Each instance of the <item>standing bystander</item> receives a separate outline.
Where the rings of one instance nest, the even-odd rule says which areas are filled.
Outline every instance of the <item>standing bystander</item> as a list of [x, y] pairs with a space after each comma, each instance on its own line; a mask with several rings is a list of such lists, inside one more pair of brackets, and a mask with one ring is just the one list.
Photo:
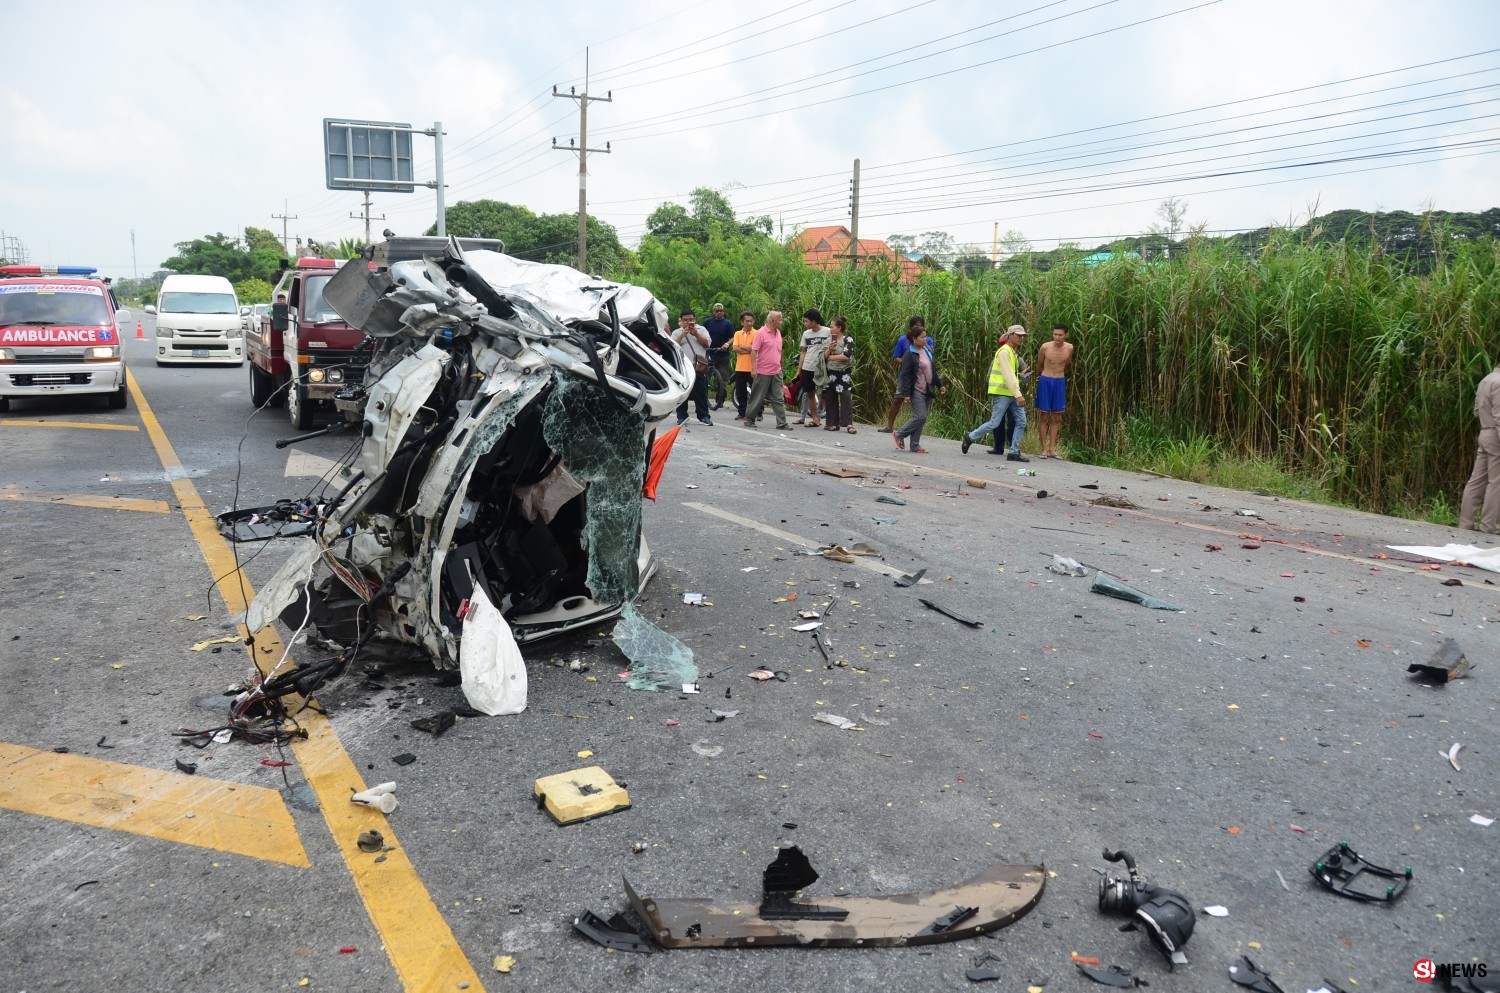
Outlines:
[[903, 356], [898, 381], [897, 394], [910, 402], [911, 416], [903, 426], [893, 432], [893, 440], [898, 449], [905, 448], [904, 439], [911, 439], [910, 451], [916, 454], [927, 454], [928, 450], [921, 446], [921, 434], [928, 416], [931, 401], [945, 389], [930, 351], [927, 346], [925, 326], [917, 326], [907, 332], [908, 347]]
[[[921, 316], [911, 316], [908, 321], [908, 333], [899, 337], [892, 353], [892, 357], [896, 362], [898, 373], [910, 341], [910, 332], [920, 325], [925, 332], [925, 319]], [[885, 425], [880, 429], [882, 433], [893, 433], [896, 418], [902, 405], [907, 399], [898, 390], [894, 396], [888, 409]], [[932, 338], [929, 334], [925, 339], [930, 361], [934, 359]]]
[[726, 318], [724, 304], [715, 302], [712, 308], [712, 316], [702, 324], [710, 336], [708, 359], [719, 373], [716, 395], [712, 410], [720, 410], [725, 402], [727, 385], [730, 380], [730, 371], [731, 365], [729, 347], [736, 330], [734, 324]]
[[704, 328], [696, 324], [696, 318], [693, 310], [684, 310], [679, 317], [679, 329], [672, 334], [672, 339], [690, 360], [695, 374], [694, 382], [688, 398], [684, 399], [678, 409], [678, 425], [684, 424], [688, 416], [688, 400], [692, 401], [698, 421], [705, 426], [713, 426], [709, 416], [707, 396], [707, 362], [709, 335]]
[[733, 397], [737, 412], [737, 419], [742, 420], [746, 419], [748, 401], [754, 377], [752, 351], [755, 332], [754, 317], [750, 311], [745, 311], [740, 316], [740, 327], [735, 333], [730, 347], [734, 358]]
[[1053, 324], [1051, 341], [1044, 343], [1038, 351], [1040, 370], [1034, 407], [1039, 414], [1039, 438], [1042, 450], [1041, 458], [1060, 459], [1056, 449], [1063, 414], [1066, 408], [1066, 386], [1065, 373], [1073, 357], [1074, 345], [1068, 341], [1069, 328], [1063, 323]]
[[830, 342], [824, 354], [827, 379], [823, 392], [826, 425], [825, 430], [836, 431], [842, 428], [852, 434], [857, 432], [853, 424], [852, 397], [852, 373], [853, 341], [847, 332], [847, 317], [836, 316], [832, 324]]
[[[1474, 469], [1462, 495], [1460, 528], [1495, 534], [1500, 533], [1500, 363], [1481, 380], [1477, 388], [1474, 409], [1480, 425]], [[1478, 517], [1482, 502], [1482, 518]]]
[[781, 329], [782, 315], [778, 310], [767, 314], [766, 324], [755, 332], [752, 348], [753, 367], [755, 374], [754, 386], [747, 408], [746, 425], [754, 429], [768, 400], [777, 421], [776, 428], [780, 430], [791, 430], [791, 425], [787, 422], [782, 378], [783, 364], [782, 352], [783, 344]]
[[[963, 436], [961, 443], [961, 452], [966, 455], [972, 443], [991, 430], [998, 430], [1008, 411], [1015, 410], [1016, 418], [1007, 459], [1011, 461], [1030, 462], [1028, 458], [1020, 454], [1019, 446], [1026, 427], [1025, 405], [1016, 371], [1017, 361], [1016, 351], [1027, 332], [1020, 324], [1012, 326], [1002, 335], [990, 369], [988, 391], [992, 404], [991, 419]], [[994, 453], [999, 454], [1001, 438], [997, 436]]]
[[798, 356], [798, 383], [796, 391], [804, 413], [795, 423], [816, 427], [820, 426], [818, 414], [818, 392], [826, 379], [823, 358], [831, 336], [830, 329], [823, 325], [823, 317], [818, 309], [809, 309], [803, 314], [804, 331], [801, 338]]

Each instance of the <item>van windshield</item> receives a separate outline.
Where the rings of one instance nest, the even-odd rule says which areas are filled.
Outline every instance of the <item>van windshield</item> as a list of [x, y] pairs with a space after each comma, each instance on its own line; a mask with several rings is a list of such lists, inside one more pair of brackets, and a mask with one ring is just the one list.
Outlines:
[[111, 327], [113, 321], [102, 292], [96, 287], [79, 286], [75, 287], [58, 286], [45, 288], [25, 284], [0, 287], [0, 325], [95, 326]]
[[238, 313], [234, 294], [202, 292], [182, 292], [163, 293], [158, 303], [160, 312], [182, 314], [200, 314], [233, 315]]

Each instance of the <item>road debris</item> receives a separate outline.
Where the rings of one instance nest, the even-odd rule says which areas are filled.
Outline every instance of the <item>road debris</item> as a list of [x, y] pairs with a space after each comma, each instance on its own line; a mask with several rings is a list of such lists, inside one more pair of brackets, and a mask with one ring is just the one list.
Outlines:
[[188, 775], [194, 775], [198, 768], [197, 763], [185, 761], [180, 759], [174, 760], [176, 768], [180, 771]]
[[1456, 640], [1452, 638], [1446, 638], [1426, 663], [1410, 663], [1406, 671], [1415, 675], [1419, 681], [1425, 681], [1440, 685], [1445, 684], [1451, 679], [1465, 678], [1472, 666]]
[[631, 804], [627, 791], [599, 766], [590, 766], [539, 778], [535, 782], [534, 791], [539, 809], [545, 809], [558, 825], [567, 825], [628, 809]]
[[904, 499], [886, 494], [878, 495], [875, 502], [879, 503], [906, 507], [907, 503]]
[[1048, 571], [1061, 575], [1073, 577], [1086, 577], [1088, 573], [1086, 568], [1076, 560], [1069, 557], [1053, 553], [1052, 555], [1053, 563], [1047, 567]]
[[357, 846], [366, 853], [373, 853], [381, 851], [384, 846], [384, 835], [378, 830], [372, 829], [360, 834], [357, 839]]
[[813, 720], [834, 726], [842, 730], [864, 730], [853, 721], [841, 716], [818, 711], [814, 716]]
[[1091, 966], [1075, 960], [1075, 968], [1084, 975], [1097, 983], [1118, 988], [1132, 988], [1142, 985], [1142, 981], [1121, 966], [1112, 965], [1107, 968]]
[[1463, 747], [1461, 743], [1454, 743], [1447, 751], [1441, 754], [1444, 756], [1455, 771], [1462, 771], [1456, 758], [1459, 751]]
[[1102, 495], [1087, 501], [1092, 506], [1119, 509], [1141, 509], [1138, 505], [1124, 497], [1113, 495]]
[[989, 963], [1003, 964], [1003, 960], [989, 952], [985, 952], [973, 960], [973, 966], [966, 970], [965, 977], [972, 982], [996, 981], [1003, 977], [997, 968], [988, 967]]
[[869, 896], [821, 895], [816, 905], [795, 899], [819, 878], [799, 847], [783, 847], [763, 873], [761, 903], [731, 904], [715, 899], [664, 899], [642, 897], [627, 879], [624, 886], [633, 909], [661, 945], [670, 948], [797, 946], [810, 947], [861, 947], [926, 944], [958, 940], [993, 931], [1025, 915], [1039, 901], [1047, 873], [1042, 865], [993, 865], [960, 885], [937, 891]]
[[862, 470], [844, 469], [832, 469], [820, 466], [815, 470], [820, 473], [842, 479], [851, 478], [868, 478], [868, 474]]
[[239, 643], [241, 639], [237, 636], [226, 636], [220, 638], [202, 641], [190, 646], [190, 650], [194, 652], [201, 652], [205, 649], [214, 645]]
[[852, 553], [840, 545], [835, 545], [818, 550], [822, 557], [830, 560], [841, 562], [847, 564], [853, 564], [856, 560]]
[[493, 961], [493, 967], [496, 972], [510, 974], [517, 963], [516, 957], [509, 955], [497, 955]]
[[263, 541], [281, 537], [297, 537], [310, 534], [322, 512], [322, 505], [306, 499], [292, 500], [283, 498], [273, 505], [255, 508], [233, 510], [219, 515], [215, 518], [220, 534], [231, 542], [241, 543]]
[[719, 756], [723, 751], [723, 746], [713, 745], [705, 740], [699, 740], [690, 746], [693, 752], [702, 757], [711, 758]]
[[1229, 967], [1229, 978], [1237, 984], [1254, 990], [1258, 993], [1285, 993], [1265, 972], [1257, 968], [1247, 956], [1241, 956], [1239, 960]]
[[388, 814], [394, 811], [398, 805], [398, 801], [394, 794], [396, 787], [396, 782], [385, 782], [351, 795], [351, 802], [357, 803], [377, 809], [384, 813]]
[[1191, 902], [1181, 894], [1142, 879], [1132, 856], [1124, 850], [1112, 852], [1106, 849], [1101, 856], [1108, 862], [1124, 862], [1130, 878], [1121, 881], [1101, 871], [1098, 905], [1101, 912], [1122, 912], [1130, 914], [1144, 924], [1151, 943], [1168, 959], [1170, 966], [1188, 963], [1182, 949], [1193, 933], [1196, 919]]
[[1495, 819], [1486, 817], [1475, 812], [1469, 819], [1470, 822], [1482, 827], [1489, 827], [1495, 823]]
[[823, 626], [823, 621], [810, 621], [806, 623], [795, 625], [790, 629], [796, 632], [805, 632], [817, 630]]
[[983, 622], [970, 619], [936, 603], [924, 598], [919, 598], [919, 602], [925, 607], [941, 614], [969, 627], [977, 629], [983, 626]]
[[444, 710], [430, 716], [414, 720], [408, 723], [411, 728], [431, 734], [435, 738], [439, 737], [456, 724], [456, 714], [451, 710]]
[[1350, 899], [1362, 902], [1391, 903], [1402, 895], [1412, 879], [1412, 871], [1409, 866], [1400, 871], [1377, 866], [1362, 859], [1344, 840], [1331, 848], [1310, 867], [1309, 872], [1325, 889]]
[[925, 567], [912, 574], [905, 574], [895, 579], [895, 584], [897, 587], [908, 588], [920, 582], [927, 570]]
[[686, 605], [695, 606], [703, 606], [705, 602], [704, 594], [697, 592], [685, 592], [682, 597], [682, 603]]
[[1116, 580], [1100, 571], [1089, 591], [1138, 604], [1149, 608], [1181, 612], [1185, 609], [1165, 600], [1143, 593]]
[[623, 914], [616, 914], [607, 922], [591, 911], [585, 910], [572, 921], [574, 928], [594, 942], [613, 950], [645, 954], [651, 954], [653, 949], [634, 929]]

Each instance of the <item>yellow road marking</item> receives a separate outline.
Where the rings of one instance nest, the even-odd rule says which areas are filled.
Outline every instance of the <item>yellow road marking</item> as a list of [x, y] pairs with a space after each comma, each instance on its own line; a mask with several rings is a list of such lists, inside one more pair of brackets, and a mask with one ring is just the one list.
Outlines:
[[57, 504], [91, 508], [162, 514], [171, 513], [171, 507], [166, 501], [105, 496], [25, 493], [7, 489], [0, 492], [0, 499], [18, 502]]
[[[712, 506], [696, 502], [683, 502], [683, 506], [711, 515], [740, 526], [747, 527], [786, 541], [802, 545], [810, 549], [822, 547], [818, 542], [745, 517], [739, 516]], [[872, 558], [863, 556], [855, 556], [855, 564], [868, 570], [893, 578], [899, 578], [905, 574], [899, 569], [891, 567]]]
[[[291, 746], [310, 788], [314, 791], [332, 838], [339, 849], [392, 964], [407, 990], [453, 990], [467, 982], [467, 989], [482, 993], [482, 984], [404, 851], [387, 819], [371, 808], [349, 802], [350, 791], [363, 791], [367, 786], [327, 719], [309, 709], [300, 719], [309, 736]], [[253, 594], [215, 523], [183, 469], [164, 431], [132, 374], [126, 378], [140, 415], [209, 568], [231, 615], [244, 611]], [[377, 827], [391, 848], [382, 864], [357, 847], [358, 834]], [[265, 658], [278, 659], [285, 648], [274, 627], [256, 633], [256, 647]]]
[[290, 814], [279, 791], [67, 754], [58, 754], [0, 742], [0, 807], [37, 815], [306, 868], [311, 866]]
[[126, 431], [135, 432], [139, 430], [139, 426], [132, 424], [118, 424], [40, 419], [10, 419], [0, 418], [0, 427], [50, 427]]

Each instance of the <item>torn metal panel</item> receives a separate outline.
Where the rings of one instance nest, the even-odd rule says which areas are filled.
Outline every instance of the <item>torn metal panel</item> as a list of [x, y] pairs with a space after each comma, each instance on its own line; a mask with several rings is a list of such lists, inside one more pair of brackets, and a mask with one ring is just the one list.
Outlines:
[[511, 656], [500, 627], [518, 644], [611, 619], [637, 597], [657, 567], [641, 532], [642, 490], [650, 432], [684, 400], [694, 377], [691, 368], [666, 333], [666, 310], [643, 289], [600, 280], [564, 267], [522, 262], [489, 252], [463, 252], [455, 241], [434, 241], [430, 256], [371, 272], [365, 267], [342, 267], [324, 295], [346, 320], [377, 341], [364, 384], [351, 399], [364, 423], [359, 474], [327, 506], [313, 534], [254, 603], [246, 619], [257, 631], [309, 590], [311, 625], [336, 629], [357, 646], [376, 634], [421, 646], [440, 668], [458, 668], [477, 619], [495, 636], [485, 651]]
[[999, 863], [956, 886], [930, 892], [873, 897], [819, 895], [814, 910], [839, 914], [840, 918], [798, 916], [792, 919], [766, 919], [759, 904], [734, 904], [713, 899], [657, 899], [640, 896], [627, 879], [624, 884], [633, 908], [659, 943], [668, 948], [770, 946], [846, 947], [916, 945], [958, 940], [997, 930], [1026, 915], [1039, 901], [1045, 886], [1044, 865], [1004, 865]]

